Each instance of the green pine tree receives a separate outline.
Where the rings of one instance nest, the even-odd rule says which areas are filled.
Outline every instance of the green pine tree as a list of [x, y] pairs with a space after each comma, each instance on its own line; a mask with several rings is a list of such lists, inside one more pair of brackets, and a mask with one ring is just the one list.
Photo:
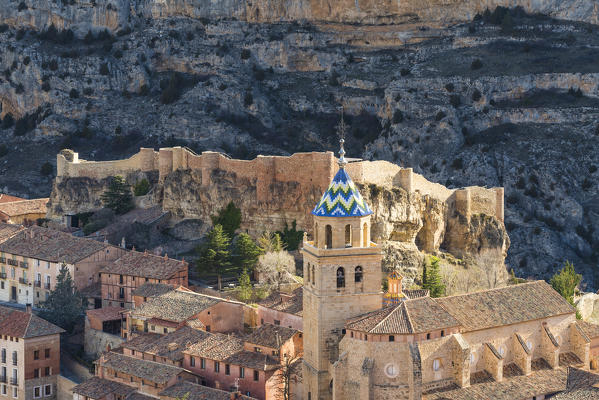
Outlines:
[[574, 305], [574, 294], [576, 288], [582, 279], [582, 275], [576, 273], [574, 265], [568, 261], [566, 261], [563, 268], [551, 278], [550, 282], [551, 286], [571, 304]]
[[426, 282], [423, 278], [423, 288], [430, 290], [430, 297], [441, 297], [445, 295], [446, 288], [442, 281], [440, 271], [439, 258], [432, 256], [430, 259], [430, 266], [425, 268], [425, 274]]
[[264, 232], [262, 236], [258, 240], [258, 244], [261, 249], [263, 253], [276, 252], [281, 251], [286, 248], [278, 233], [273, 234], [272, 232]]
[[287, 223], [285, 223], [284, 231], [278, 231], [277, 233], [280, 237], [288, 251], [293, 251], [298, 249], [299, 245], [302, 241], [304, 232], [296, 229], [296, 223], [295, 219], [292, 223], [291, 229], [289, 229]]
[[233, 238], [235, 235], [235, 231], [240, 228], [241, 220], [241, 210], [235, 206], [235, 205], [231, 200], [227, 206], [218, 213], [218, 215], [211, 217], [213, 225], [221, 225], [223, 229], [229, 236], [229, 238]]
[[219, 278], [219, 283], [222, 275], [231, 265], [231, 257], [229, 249], [230, 244], [230, 240], [228, 236], [224, 231], [222, 225], [215, 225], [213, 229], [206, 235], [207, 241], [196, 249], [199, 257], [197, 261], [197, 268], [202, 272], [216, 274]]
[[246, 269], [245, 268], [239, 278], [239, 292], [238, 296], [240, 301], [247, 303], [251, 301], [253, 293], [250, 277]]
[[262, 254], [262, 250], [258, 246], [251, 238], [248, 234], [244, 233], [240, 233], [235, 242], [235, 259], [236, 263], [242, 267], [246, 271], [252, 272], [258, 260], [258, 257]]
[[123, 214], [133, 209], [132, 195], [130, 186], [127, 184], [122, 176], [114, 176], [111, 181], [108, 189], [101, 195], [101, 199], [105, 207], [113, 210], [117, 214]]
[[48, 299], [42, 303], [42, 310], [40, 314], [41, 317], [64, 329], [68, 332], [72, 332], [75, 326], [82, 318], [86, 307], [84, 299], [75, 287], [69, 270], [63, 262], [60, 270], [55, 287], [49, 294]]

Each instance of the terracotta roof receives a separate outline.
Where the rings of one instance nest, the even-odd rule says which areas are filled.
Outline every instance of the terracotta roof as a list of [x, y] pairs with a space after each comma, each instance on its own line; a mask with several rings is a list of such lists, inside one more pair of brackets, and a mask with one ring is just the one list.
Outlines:
[[543, 280], [467, 294], [434, 299], [437, 303], [458, 320], [466, 331], [472, 331], [540, 319], [552, 316], [576, 312], [573, 307]]
[[595, 338], [599, 337], [599, 325], [595, 324], [585, 321], [576, 321], [576, 323], [584, 333], [588, 337], [592, 339]]
[[137, 392], [134, 392], [127, 396], [125, 400], [154, 400], [157, 398], [150, 396]]
[[272, 324], [264, 324], [252, 330], [254, 331], [244, 340], [248, 343], [254, 344], [271, 348], [278, 349], [287, 341], [300, 331], [294, 329]]
[[409, 299], [415, 299], [417, 298], [429, 296], [430, 291], [427, 289], [407, 289], [402, 291]]
[[93, 318], [102, 321], [106, 321], [121, 320], [121, 316], [124, 309], [120, 307], [108, 306], [109, 307], [104, 307], [96, 309], [88, 310], [86, 312], [88, 318]]
[[[173, 385], [158, 394], [161, 396], [179, 400], [179, 399], [194, 400], [232, 400], [232, 393], [225, 391], [204, 386], [190, 382], [182, 381]], [[253, 398], [240, 394], [235, 398], [242, 400], [253, 400]]]
[[485, 381], [481, 383], [473, 384], [469, 387], [465, 388], [453, 388], [449, 390], [440, 390], [434, 393], [426, 394], [422, 396], [423, 400], [508, 400], [532, 398], [536, 396], [563, 391], [566, 387], [567, 374], [565, 369], [560, 368], [555, 370], [551, 369], [546, 369], [535, 372], [528, 376], [518, 375], [500, 382], [492, 381]]
[[21, 198], [5, 194], [1, 193], [0, 194], [0, 203], [14, 202], [18, 201], [27, 200], [22, 198]]
[[90, 297], [101, 298], [101, 282], [95, 282], [90, 285], [80, 290], [80, 294], [84, 297]]
[[183, 351], [194, 343], [204, 340], [211, 334], [185, 326], [176, 331], [165, 335], [149, 334], [142, 334], [122, 344], [121, 347], [166, 358], [173, 361], [179, 361], [183, 359]]
[[171, 285], [159, 283], [145, 283], [132, 291], [132, 295], [142, 297], [155, 297], [171, 291], [176, 289]]
[[0, 243], [3, 242], [11, 237], [15, 235], [19, 232], [25, 229], [22, 225], [9, 224], [0, 222]]
[[599, 375], [592, 372], [572, 367], [568, 367], [568, 372], [567, 385], [566, 391], [555, 396], [553, 399], [558, 400], [586, 400], [599, 399], [599, 389], [597, 386], [599, 383]]
[[196, 356], [219, 361], [222, 361], [244, 349], [244, 343], [243, 339], [234, 335], [227, 335], [218, 333], [216, 334], [211, 334], [204, 340], [190, 346], [183, 352]]
[[97, 252], [114, 247], [108, 244], [89, 239], [75, 237], [70, 234], [54, 230], [36, 226], [32, 226], [0, 244], [0, 252], [1, 252], [53, 262], [64, 262], [72, 264]]
[[224, 300], [184, 290], [178, 289], [158, 296], [142, 304], [137, 308], [131, 311], [132, 317], [143, 317], [150, 318], [154, 317], [159, 319], [177, 322], [181, 322]]
[[299, 287], [292, 292], [289, 297], [284, 295], [282, 296], [278, 293], [271, 295], [257, 304], [261, 305], [260, 306], [283, 312], [300, 316], [303, 314], [303, 288]]
[[249, 368], [256, 370], [269, 371], [276, 369], [281, 366], [279, 360], [269, 355], [261, 353], [248, 351], [244, 350], [233, 354], [222, 361], [225, 363], [237, 365]]
[[109, 235], [121, 232], [125, 228], [134, 223], [145, 224], [150, 224], [159, 219], [163, 216], [168, 214], [168, 212], [163, 211], [161, 206], [155, 206], [144, 209], [134, 209], [118, 217], [116, 221], [108, 225], [104, 228], [88, 236]]
[[183, 261], [169, 258], [165, 256], [159, 256], [149, 253], [131, 251], [126, 253], [118, 259], [103, 266], [100, 272], [134, 276], [157, 279], [167, 279], [178, 273], [179, 271], [184, 270], [187, 274], [187, 264]]
[[10, 217], [31, 214], [46, 214], [47, 210], [47, 204], [50, 198], [41, 198], [39, 199], [23, 200], [11, 202], [0, 202], [0, 212], [5, 214]]
[[34, 314], [21, 311], [7, 307], [0, 306], [0, 335], [7, 335], [15, 337], [24, 338], [38, 337], [59, 334], [65, 331], [63, 329], [41, 318]]
[[113, 352], [104, 354], [105, 360], [102, 364], [106, 367], [115, 371], [130, 375], [156, 383], [160, 384], [164, 384], [184, 371], [182, 368], [171, 365], [140, 359]]
[[136, 391], [135, 388], [129, 386], [118, 382], [112, 381], [95, 376], [88, 380], [72, 388], [72, 392], [96, 400], [101, 399], [110, 394], [114, 394], [115, 396], [126, 396]]
[[436, 303], [435, 300], [429, 297], [421, 297], [421, 298], [406, 300], [399, 304], [387, 307], [350, 319], [346, 325], [347, 328], [355, 330], [378, 334], [406, 334], [423, 333], [445, 328], [459, 326], [459, 322], [451, 315]]

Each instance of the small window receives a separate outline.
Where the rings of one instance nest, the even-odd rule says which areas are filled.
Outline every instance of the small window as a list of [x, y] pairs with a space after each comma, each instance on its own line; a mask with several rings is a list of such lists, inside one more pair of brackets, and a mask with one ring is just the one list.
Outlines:
[[215, 361], [214, 364], [214, 369], [215, 373], [219, 373], [220, 369], [220, 365], [218, 361]]
[[365, 335], [364, 338], [365, 341], [368, 341], [368, 335]]
[[532, 348], [533, 346], [531, 341], [529, 340], [527, 340], [526, 345], [528, 349], [528, 350], [532, 350]]
[[34, 353], [34, 360], [39, 360], [40, 354], [39, 350], [35, 350]]
[[395, 340], [395, 339], [394, 335], [389, 335], [389, 342], [394, 342]]
[[441, 330], [441, 337], [444, 337], [445, 335], [445, 334], [444, 330]]
[[245, 371], [244, 367], [240, 367], [239, 370], [239, 374], [240, 378], [244, 378], [245, 376]]
[[205, 327], [206, 332], [210, 332], [211, 330], [211, 329], [210, 325], [206, 325], [206, 329]]
[[225, 375], [230, 375], [230, 366], [231, 365], [227, 364], [225, 366]]
[[261, 349], [258, 347], [254, 347], [254, 352], [259, 353], [261, 352]]
[[13, 389], [12, 394], [14, 398], [18, 398], [18, 389], [17, 387], [13, 387]]
[[345, 227], [345, 247], [351, 247], [352, 245], [352, 228], [350, 224], [347, 224]]
[[344, 269], [343, 267], [339, 267], [337, 270], [336, 274], [337, 288], [344, 288], [345, 286], [345, 274]]
[[204, 361], [207, 361], [203, 358], [201, 358], [200, 361], [200, 367], [201, 369], [205, 369], [206, 367], [206, 362]]
[[259, 372], [258, 370], [254, 370], [253, 373], [253, 377], [254, 381], [259, 381]]
[[354, 336], [354, 332], [352, 331], [350, 331], [350, 337], [353, 338]]
[[431, 337], [431, 334], [429, 333], [427, 333], [426, 338], [428, 341]]
[[277, 320], [275, 319], [274, 321], [274, 325], [280, 325], [281, 321], [280, 323], [280, 320]]
[[44, 394], [45, 396], [49, 396], [52, 395], [52, 385], [45, 385], [44, 388]]
[[46, 368], [45, 366], [45, 370], [44, 372], [45, 376], [50, 376], [51, 374], [51, 369], [48, 365]]
[[433, 370], [435, 371], [439, 371], [441, 367], [441, 364], [440, 359], [435, 359], [433, 362]]
[[166, 334], [168, 333], [168, 328], [164, 327], [163, 329], [163, 333]]
[[363, 278], [363, 270], [361, 266], [357, 266], [355, 269], [355, 283], [359, 283], [362, 282]]
[[195, 367], [195, 359], [192, 355], [192, 357], [190, 357], [190, 365], [191, 367]]
[[40, 376], [40, 370], [37, 368], [35, 368], [34, 371], [34, 378], [39, 378]]

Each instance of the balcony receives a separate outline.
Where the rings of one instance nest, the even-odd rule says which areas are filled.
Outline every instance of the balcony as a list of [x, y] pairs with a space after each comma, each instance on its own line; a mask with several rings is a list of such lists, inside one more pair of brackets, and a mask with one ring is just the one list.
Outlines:
[[13, 259], [8, 259], [7, 262], [7, 264], [14, 266], [18, 266], [18, 261]]
[[41, 286], [41, 281], [34, 281], [34, 286], [40, 288]]
[[0, 263], [6, 263], [6, 258], [4, 257], [0, 257]]
[[15, 377], [11, 377], [10, 380], [10, 384], [13, 385], [18, 385], [18, 379]]
[[20, 261], [19, 266], [23, 268], [28, 268], [29, 264], [28, 266], [28, 262], [21, 262]]
[[7, 383], [7, 377], [5, 376], [0, 376], [0, 383]]
[[28, 284], [29, 282], [27, 278], [22, 277], [20, 278], [19, 279], [19, 283], [24, 284]]
[[0, 272], [0, 278], [2, 279], [6, 279], [7, 277], [7, 273], [5, 272]]
[[17, 366], [18, 362], [19, 361], [15, 358], [12, 359], [12, 364], [13, 366]]
[[44, 288], [48, 290], [50, 289], [51, 285], [49, 282], [45, 282], [47, 283], [44, 283]]

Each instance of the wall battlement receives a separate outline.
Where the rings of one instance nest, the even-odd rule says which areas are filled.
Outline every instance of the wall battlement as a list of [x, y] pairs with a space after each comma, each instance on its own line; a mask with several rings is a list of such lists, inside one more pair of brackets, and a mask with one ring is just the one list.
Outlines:
[[[275, 183], [298, 184], [303, 190], [316, 189], [320, 192], [324, 192], [337, 170], [336, 158], [332, 152], [318, 152], [296, 153], [290, 156], [259, 156], [252, 160], [239, 160], [229, 158], [220, 153], [208, 151], [198, 155], [183, 147], [160, 148], [159, 151], [142, 147], [138, 153], [126, 159], [110, 161], [90, 161], [79, 159], [78, 154], [70, 150], [62, 150], [57, 156], [57, 182], [69, 178], [80, 178], [84, 177], [99, 180], [118, 175], [124, 175], [140, 171], [145, 172], [158, 171], [160, 183], [164, 181], [168, 175], [178, 170], [187, 170], [200, 171], [201, 185], [205, 187], [215, 184], [212, 180], [215, 171], [224, 171], [255, 183], [257, 203], [268, 202], [272, 194], [272, 188]], [[447, 203], [450, 208], [467, 217], [476, 214], [492, 215], [502, 222], [504, 217], [504, 189], [500, 187], [496, 188], [470, 187], [458, 189], [449, 189], [440, 184], [429, 181], [421, 175], [413, 172], [412, 168], [403, 168], [386, 161], [359, 161], [348, 164], [347, 169], [355, 183], [373, 185], [391, 188], [396, 187], [404, 189], [409, 193], [417, 192]]]

